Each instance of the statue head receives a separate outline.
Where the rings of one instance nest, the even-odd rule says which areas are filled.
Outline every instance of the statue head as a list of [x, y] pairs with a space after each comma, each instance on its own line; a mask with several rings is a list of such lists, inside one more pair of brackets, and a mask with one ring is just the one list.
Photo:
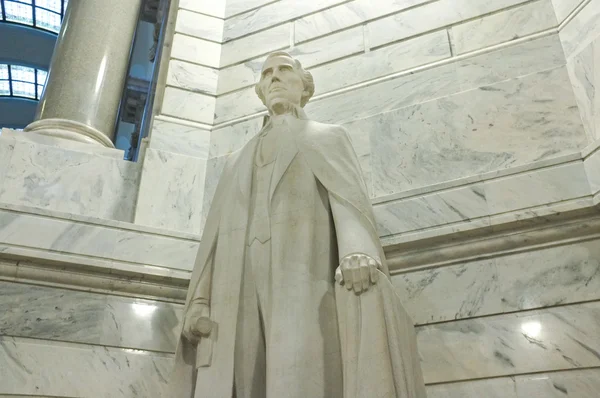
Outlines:
[[304, 107], [314, 93], [314, 83], [312, 75], [302, 67], [301, 63], [286, 52], [279, 51], [273, 53], [268, 56], [263, 65], [260, 79], [255, 88], [257, 94], [263, 103], [269, 110], [270, 114], [279, 114], [284, 113], [292, 106], [297, 106]]

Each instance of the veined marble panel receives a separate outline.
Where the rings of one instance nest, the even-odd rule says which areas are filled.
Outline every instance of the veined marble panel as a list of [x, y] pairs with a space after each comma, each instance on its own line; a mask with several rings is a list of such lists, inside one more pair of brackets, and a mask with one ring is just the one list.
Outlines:
[[600, 389], [600, 368], [563, 371], [547, 373], [488, 379], [433, 385], [427, 387], [428, 398], [555, 398], [590, 398], [595, 397]]
[[308, 68], [353, 54], [364, 52], [365, 48], [364, 41], [364, 30], [362, 26], [351, 29], [306, 43], [294, 47], [289, 53], [297, 58], [303, 66]]
[[225, 18], [225, 14], [226, 4], [230, 0], [212, 0], [208, 1], [188, 0], [180, 0], [178, 5], [181, 8], [193, 11], [215, 17], [220, 18]]
[[192, 62], [214, 68], [219, 68], [220, 64], [221, 50], [221, 44], [197, 38], [175, 33], [173, 40], [173, 46], [171, 52], [171, 57], [177, 59]]
[[[425, 102], [437, 98], [444, 97], [459, 91], [460, 84], [457, 79], [456, 64], [449, 64], [435, 68], [381, 82], [316, 101], [309, 102], [306, 107], [309, 116], [314, 120], [326, 123], [343, 124], [418, 103]], [[364, 100], [369, 97], [369, 101]]]
[[315, 68], [311, 70], [316, 84], [316, 94], [321, 94], [387, 75], [444, 59], [451, 56], [448, 38], [445, 31], [440, 31], [421, 36], [414, 39], [395, 44]]
[[263, 125], [263, 117], [257, 117], [247, 121], [241, 122], [222, 128], [211, 131], [210, 148], [210, 158], [219, 157], [230, 153], [239, 149], [255, 135], [259, 132]]
[[153, 122], [150, 139], [149, 148], [164, 151], [205, 159], [209, 157], [211, 135], [210, 131], [162, 120], [155, 118]]
[[356, 25], [361, 24], [369, 20], [397, 12], [426, 3], [431, 0], [356, 0], [298, 19], [295, 23], [295, 39], [297, 43], [305, 41]]
[[197, 158], [148, 148], [145, 155], [136, 209], [135, 223], [139, 224], [191, 233], [199, 233], [201, 229], [201, 218], [204, 187], [202, 183], [205, 177], [206, 159]]
[[591, 398], [597, 396], [600, 389], [600, 368], [594, 368], [592, 369], [578, 370], [531, 375], [524, 375], [515, 377], [517, 393], [517, 398]]
[[220, 96], [216, 100], [216, 106], [214, 114], [214, 119], [215, 123], [222, 123], [267, 110], [265, 106], [258, 97], [253, 86], [244, 89]]
[[227, 0], [226, 4], [225, 15], [226, 18], [245, 12], [249, 10], [261, 7], [266, 5], [281, 0]]
[[117, 262], [128, 262], [141, 268], [151, 266], [190, 271], [193, 267], [198, 248], [198, 239], [172, 237], [166, 235], [164, 230], [161, 234], [121, 228], [116, 228], [112, 225], [103, 225], [99, 223], [63, 219], [56, 217], [0, 209], [0, 241], [5, 251], [10, 252], [6, 247], [37, 250], [51, 254], [56, 253], [62, 256], [73, 256], [73, 262], [77, 261], [77, 257], [94, 260], [106, 260], [111, 267], [121, 266]]
[[428, 228], [487, 216], [489, 212], [485, 192], [481, 183], [407, 199], [398, 202], [380, 203], [374, 207], [378, 231], [381, 237], [414, 231]]
[[558, 22], [560, 23], [564, 21], [575, 8], [581, 4], [584, 0], [552, 0]]
[[4, 181], [8, 168], [9, 168], [16, 144], [15, 139], [11, 137], [9, 138], [1, 135], [1, 128], [0, 130], [0, 187], [4, 186]]
[[174, 352], [182, 310], [182, 305], [78, 291], [8, 282], [0, 282], [0, 335], [43, 339], [157, 351]]
[[175, 30], [176, 32], [199, 38], [217, 42], [221, 42], [223, 37], [223, 32], [224, 22], [222, 18], [213, 17], [195, 12], [182, 9], [178, 11]]
[[37, 395], [41, 394], [48, 395], [78, 397], [94, 397], [98, 396], [120, 398], [138, 397], [149, 398], [168, 396], [167, 380], [170, 374], [172, 365], [172, 356], [163, 354], [134, 350], [64, 343], [57, 343], [39, 340], [5, 337], [0, 337], [0, 393], [8, 394]]
[[392, 275], [392, 282], [406, 310], [416, 324], [423, 324], [490, 315], [600, 299], [600, 241], [596, 239], [500, 256], [488, 259], [476, 260], [449, 266]]
[[267, 56], [263, 56], [250, 60], [244, 61], [243, 63], [227, 67], [220, 70], [219, 72], [218, 93], [219, 95], [250, 86], [255, 84], [258, 80], [262, 66]]
[[119, 159], [25, 141], [12, 141], [3, 138], [0, 142], [3, 151], [13, 153], [2, 160], [9, 162], [2, 171], [4, 181], [0, 187], [0, 202], [84, 215], [92, 215], [96, 217], [124, 221], [132, 221], [140, 174], [140, 165]]
[[583, 123], [590, 141], [600, 139], [600, 36], [568, 61], [567, 67]]
[[215, 69], [182, 61], [175, 60], [171, 60], [169, 64], [167, 79], [167, 85], [173, 86], [197, 93], [213, 95], [217, 95], [217, 87], [219, 75], [219, 71]]
[[346, 2], [348, 0], [324, 0], [316, 2], [312, 1], [280, 0], [255, 10], [232, 17], [225, 21], [224, 38], [227, 41], [291, 20]]
[[484, 188], [490, 214], [496, 214], [539, 206], [591, 195], [590, 188], [582, 162], [578, 162], [497, 179], [484, 182]]
[[450, 25], [469, 19], [484, 15], [508, 7], [527, 2], [523, 0], [486, 0], [482, 1], [462, 0], [441, 0], [430, 3], [368, 23], [370, 37], [369, 42], [371, 46], [375, 47]]
[[511, 167], [577, 151], [585, 145], [586, 139], [576, 107], [565, 66], [504, 82], [379, 115], [373, 118], [373, 124], [378, 127], [371, 130], [373, 180], [375, 196], [381, 196], [494, 170]]
[[569, 58], [576, 55], [589, 45], [593, 41], [597, 39], [600, 34], [600, 2], [592, 0], [560, 31], [560, 36], [566, 57]]
[[213, 96], [196, 93], [172, 87], [166, 87], [164, 93], [163, 102], [161, 110], [163, 114], [183, 119], [209, 124], [213, 124], [216, 102], [216, 98]]
[[542, 372], [600, 366], [600, 339], [597, 332], [600, 328], [600, 301], [590, 303], [550, 308], [540, 310], [458, 321], [433, 325], [417, 327], [417, 337], [425, 383], [434, 383], [526, 373]]
[[220, 66], [223, 67], [245, 60], [249, 59], [278, 50], [287, 48], [290, 44], [290, 31], [293, 27], [291, 22], [238, 39], [223, 44], [221, 55]]
[[564, 54], [558, 34], [553, 34], [548, 36], [503, 48], [477, 56], [473, 56], [457, 61], [457, 68], [462, 91], [497, 83], [509, 79], [525, 76], [533, 73], [556, 68], [565, 64]]
[[528, 3], [516, 8], [486, 16], [476, 20], [463, 23], [452, 27], [453, 43], [456, 54], [461, 54], [512, 40], [549, 29], [558, 25], [551, 0], [541, 0], [532, 3]]

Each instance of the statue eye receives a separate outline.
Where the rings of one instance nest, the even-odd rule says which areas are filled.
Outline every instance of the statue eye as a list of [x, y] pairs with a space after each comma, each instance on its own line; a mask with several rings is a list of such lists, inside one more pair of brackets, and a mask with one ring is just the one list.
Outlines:
[[263, 71], [261, 76], [264, 77], [270, 76], [272, 73], [272, 69], [266, 69], [268, 70]]

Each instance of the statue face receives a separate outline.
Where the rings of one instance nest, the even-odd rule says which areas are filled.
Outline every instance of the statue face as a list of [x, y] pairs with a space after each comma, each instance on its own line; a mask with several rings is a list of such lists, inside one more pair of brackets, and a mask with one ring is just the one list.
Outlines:
[[304, 84], [298, 72], [295, 70], [293, 61], [290, 57], [282, 56], [276, 56], [267, 60], [263, 66], [261, 78], [258, 84], [260, 89], [263, 94], [267, 108], [274, 114], [282, 113], [282, 109], [288, 109], [290, 104], [300, 106], [301, 102], [302, 96], [307, 94], [304, 89]]

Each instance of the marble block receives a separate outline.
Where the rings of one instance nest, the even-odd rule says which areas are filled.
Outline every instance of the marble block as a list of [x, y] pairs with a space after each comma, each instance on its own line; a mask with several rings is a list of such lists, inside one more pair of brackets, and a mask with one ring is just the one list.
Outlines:
[[290, 32], [292, 25], [288, 23], [241, 38], [223, 44], [221, 52], [220, 67], [225, 67], [235, 63], [266, 54], [273, 51], [287, 48], [290, 44]]
[[187, 62], [175, 60], [171, 60], [168, 68], [167, 85], [176, 87], [201, 94], [216, 95], [219, 75], [219, 71], [216, 69], [194, 64]]
[[231, 153], [239, 149], [260, 131], [264, 122], [263, 117], [259, 116], [249, 120], [237, 123], [221, 128], [212, 131], [210, 138], [210, 159], [220, 157]]
[[[584, 162], [584, 166], [589, 184], [590, 184], [591, 194], [596, 196], [600, 191], [600, 150], [595, 150], [586, 158]], [[595, 141], [596, 145], [600, 144], [600, 141]]]
[[122, 221], [132, 221], [135, 198], [140, 176], [140, 165], [117, 158], [83, 152], [76, 150], [45, 145], [30, 141], [17, 140], [13, 141], [0, 138], [0, 146], [3, 152], [13, 153], [10, 157], [3, 158], [2, 162], [8, 162], [0, 173], [4, 181], [0, 187], [0, 202], [17, 205], [33, 206], [44, 209]]
[[[308, 43], [297, 45], [288, 52], [301, 62], [304, 67], [311, 68], [318, 65], [365, 51], [364, 34], [364, 27], [356, 27], [312, 41]], [[316, 80], [317, 82], [322, 83], [322, 80]]]
[[600, 36], [567, 61], [567, 66], [573, 89], [583, 124], [588, 135], [590, 142], [600, 139], [600, 91], [599, 87], [600, 81]]
[[159, 119], [155, 117], [153, 122], [152, 129], [150, 136], [149, 148], [203, 159], [207, 159], [209, 156], [211, 135], [210, 131], [198, 128]]
[[575, 10], [575, 8], [586, 0], [552, 0], [552, 1], [558, 22], [561, 23]]
[[136, 208], [135, 224], [139, 224], [197, 234], [201, 231], [202, 208], [204, 189], [203, 183], [205, 175], [206, 160], [198, 158], [147, 148], [144, 160]]
[[220, 64], [221, 50], [221, 44], [181, 34], [175, 33], [172, 46], [171, 54], [171, 58], [187, 61], [214, 68], [219, 68]]
[[166, 87], [164, 93], [161, 112], [165, 115], [206, 124], [212, 124], [215, 117], [215, 112], [216, 98], [213, 96], [201, 94], [172, 87]]
[[195, 12], [180, 9], [177, 14], [175, 29], [176, 32], [195, 37], [220, 43], [223, 37], [223, 32], [224, 22], [222, 18], [213, 17]]
[[485, 16], [482, 18], [453, 26], [451, 29], [455, 54], [461, 54], [513, 40], [552, 28], [558, 25], [551, 0], [540, 0], [501, 12]]
[[213, 0], [209, 1], [187, 0], [180, 0], [178, 4], [179, 8], [186, 9], [218, 18], [224, 19], [227, 0]]
[[258, 8], [273, 2], [273, 0], [227, 0], [226, 3], [225, 13], [225, 17], [228, 18], [238, 14], [243, 13], [250, 10]]
[[370, 129], [372, 148], [372, 177], [376, 196], [381, 196], [493, 170], [515, 166], [577, 151], [585, 145], [586, 139], [576, 107], [566, 69], [561, 67], [432, 101], [376, 116], [372, 122], [379, 127]]
[[560, 32], [560, 36], [564, 49], [565, 55], [568, 59], [577, 54], [589, 45], [593, 41], [597, 39], [600, 34], [600, 2], [591, 0]]

